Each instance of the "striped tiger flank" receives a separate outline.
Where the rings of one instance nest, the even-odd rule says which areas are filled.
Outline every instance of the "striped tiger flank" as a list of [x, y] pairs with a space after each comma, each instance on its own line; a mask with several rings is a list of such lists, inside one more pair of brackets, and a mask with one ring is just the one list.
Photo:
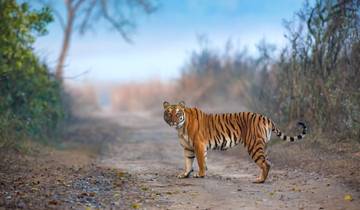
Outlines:
[[[177, 126], [178, 134], [181, 144], [189, 157], [196, 157], [199, 167], [199, 172], [193, 177], [204, 177], [206, 169], [206, 158], [208, 149], [217, 150], [226, 150], [241, 143], [246, 149], [251, 157], [261, 170], [261, 172], [255, 183], [262, 183], [266, 180], [270, 168], [270, 164], [266, 158], [265, 149], [267, 143], [270, 139], [272, 131], [281, 139], [292, 142], [298, 140], [303, 139], [307, 131], [306, 125], [301, 122], [297, 123], [302, 127], [302, 133], [296, 136], [287, 136], [280, 131], [270, 119], [260, 114], [249, 112], [230, 113], [218, 114], [208, 114], [197, 108], [188, 108], [184, 106], [175, 106], [170, 110], [182, 119], [182, 123], [177, 122], [177, 125], [181, 124], [181, 126]], [[192, 160], [185, 158], [185, 173], [178, 178], [188, 177], [192, 170]], [[176, 117], [172, 116], [171, 120], [176, 121]], [[178, 114], [183, 112], [183, 118]], [[164, 120], [171, 124], [169, 120]]]

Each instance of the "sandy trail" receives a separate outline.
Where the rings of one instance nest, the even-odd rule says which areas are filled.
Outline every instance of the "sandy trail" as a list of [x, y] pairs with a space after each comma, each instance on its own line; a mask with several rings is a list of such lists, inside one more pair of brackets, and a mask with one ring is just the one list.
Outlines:
[[[142, 203], [142, 207], [148, 209], [359, 209], [360, 203], [358, 194], [340, 183], [334, 178], [326, 178], [315, 173], [305, 173], [300, 168], [296, 170], [283, 169], [279, 165], [280, 170], [272, 169], [266, 184], [253, 184], [252, 182], [258, 174], [258, 168], [247, 156], [244, 149], [237, 148], [224, 152], [208, 151], [208, 166], [207, 177], [203, 179], [190, 178], [186, 179], [179, 179], [175, 177], [181, 171], [183, 166], [182, 149], [177, 139], [176, 131], [168, 127], [163, 121], [161, 117], [155, 117], [146, 113], [133, 114], [129, 113], [110, 114], [102, 114], [101, 117], [114, 121], [123, 127], [127, 127], [128, 132], [117, 139], [117, 143], [112, 146], [110, 152], [101, 160], [101, 164], [108, 166], [125, 170], [136, 175], [142, 184], [149, 187], [156, 195], [157, 202]], [[350, 194], [355, 198], [352, 202], [343, 200], [345, 194]]]

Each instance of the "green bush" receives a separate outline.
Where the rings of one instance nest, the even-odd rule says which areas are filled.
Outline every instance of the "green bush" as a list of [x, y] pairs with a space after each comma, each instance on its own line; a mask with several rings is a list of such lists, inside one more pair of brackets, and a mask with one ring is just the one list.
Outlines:
[[28, 3], [18, 3], [14, 0], [0, 0], [0, 87], [0, 146], [16, 145], [25, 139], [42, 139], [52, 133], [56, 129], [64, 114], [61, 99], [61, 86], [48, 71], [47, 67], [39, 61], [32, 48], [36, 35], [42, 35], [46, 34], [46, 25], [53, 20], [49, 8], [43, 8], [39, 10], [30, 10]]

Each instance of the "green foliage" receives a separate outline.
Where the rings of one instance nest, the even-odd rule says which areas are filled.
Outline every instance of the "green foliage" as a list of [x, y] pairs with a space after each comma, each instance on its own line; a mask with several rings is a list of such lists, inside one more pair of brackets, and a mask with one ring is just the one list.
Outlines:
[[43, 8], [38, 11], [30, 9], [27, 3], [18, 3], [14, 0], [0, 0], [0, 72], [0, 146], [7, 144], [16, 144], [25, 138], [39, 139], [51, 133], [56, 128], [58, 123], [63, 118], [63, 109], [61, 101], [61, 86], [49, 73], [47, 67], [40, 62], [33, 52], [31, 47], [35, 40], [35, 35], [42, 35], [46, 34], [46, 26], [52, 19], [49, 8]]

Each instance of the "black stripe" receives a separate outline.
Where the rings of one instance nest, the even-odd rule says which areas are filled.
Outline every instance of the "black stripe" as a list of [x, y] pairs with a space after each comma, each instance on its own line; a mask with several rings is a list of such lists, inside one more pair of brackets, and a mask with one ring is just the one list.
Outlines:
[[238, 144], [239, 138], [241, 138], [236, 136], [235, 135], [234, 140], [235, 145]]
[[192, 159], [196, 158], [194, 157], [196, 156], [187, 156], [187, 158]]
[[[256, 140], [251, 139], [250, 142], [248, 152], [250, 153], [254, 147], [256, 142]], [[253, 143], [252, 145], [250, 144]]]
[[236, 137], [235, 139], [238, 139], [240, 137], [241, 133], [241, 129], [239, 123], [237, 121], [238, 117], [238, 113], [235, 113], [234, 116], [234, 120], [232, 122], [235, 129], [235, 136], [236, 134], [235, 138]]
[[256, 130], [255, 123], [257, 115], [254, 113], [253, 113], [251, 117], [250, 126], [253, 126], [254, 128], [254, 133]]
[[302, 136], [300, 135], [297, 136], [298, 139], [302, 139]]
[[210, 123], [208, 124], [212, 125], [208, 127], [211, 127], [210, 134], [211, 137], [212, 135], [212, 138], [215, 138], [216, 132], [215, 119], [214, 115], [210, 115], [212, 116], [209, 116]]
[[229, 146], [231, 149], [233, 141], [230, 137], [230, 144]]
[[283, 137], [283, 140], [286, 140], [287, 138], [287, 136], [285, 134]]
[[302, 126], [303, 129], [302, 134], [305, 135], [307, 131], [307, 127], [306, 127], [305, 123], [301, 122], [298, 122], [298, 125]]
[[221, 140], [225, 140], [225, 137], [223, 133], [221, 131], [219, 134], [221, 138]]
[[262, 147], [260, 147], [256, 149], [254, 153], [253, 153], [251, 158], [253, 159], [255, 155], [259, 150], [263, 150]]
[[[227, 118], [227, 122], [226, 120], [227, 124], [227, 126], [228, 126], [234, 130], [235, 132], [236, 130], [232, 123], [231, 124], [232, 119], [231, 121], [232, 115], [233, 114], [229, 114]], [[229, 128], [230, 133], [229, 134], [233, 133], [232, 132]]]
[[244, 143], [243, 139], [240, 137], [239, 136], [239, 141], [242, 143]]
[[265, 161], [265, 156], [263, 155], [259, 155], [259, 157], [255, 160], [255, 164], [261, 157], [263, 157]]
[[227, 142], [224, 138], [223, 141], [221, 145], [221, 150], [224, 150], [224, 146], [225, 146]]
[[236, 131], [237, 130], [232, 122], [232, 120], [229, 120], [228, 123], [233, 130]]
[[262, 127], [263, 127], [261, 124], [261, 116], [262, 115], [258, 116], [258, 120], [259, 118], [257, 125], [257, 129], [258, 131], [263, 133]]
[[250, 118], [251, 124], [252, 122], [254, 119], [253, 119], [255, 115], [256, 117], [255, 113], [252, 113], [251, 117]]
[[223, 123], [220, 122], [222, 128], [225, 133], [227, 134], [231, 131], [227, 128], [226, 123], [226, 115], [224, 114], [222, 115], [221, 116], [221, 121], [222, 119]]
[[250, 112], [248, 112], [246, 113], [246, 117], [247, 119], [250, 114]]
[[184, 148], [184, 150], [192, 152], [195, 152], [193, 150], [186, 148]]
[[291, 143], [292, 142], [294, 141], [294, 137], [291, 136], [290, 139]]
[[[247, 128], [248, 134], [247, 132], [246, 138], [248, 135], [250, 139], [252, 134], [252, 128], [251, 130], [253, 123], [254, 113], [251, 113], [252, 114], [251, 118], [247, 120], [247, 126], [248, 124]], [[251, 140], [252, 139], [248, 140], [251, 141]], [[248, 113], [250, 114], [250, 112]], [[249, 143], [250, 145], [250, 142]]]
[[197, 110], [198, 109], [194, 109], [194, 111], [196, 115], [196, 120], [199, 121]]
[[239, 126], [243, 125], [244, 126], [244, 130], [246, 130], [248, 126], [246, 125], [248, 125], [247, 122], [247, 115], [246, 118], [244, 113], [243, 112], [241, 119], [240, 117], [241, 125]]

